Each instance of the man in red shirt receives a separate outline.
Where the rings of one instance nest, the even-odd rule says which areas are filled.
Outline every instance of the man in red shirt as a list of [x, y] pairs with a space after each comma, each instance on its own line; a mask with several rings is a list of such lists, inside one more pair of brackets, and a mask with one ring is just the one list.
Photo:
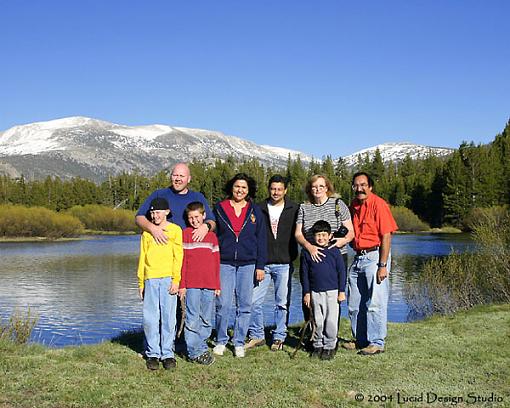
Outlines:
[[373, 186], [373, 181], [367, 173], [359, 172], [353, 176], [352, 186], [355, 196], [350, 207], [355, 236], [352, 244], [356, 254], [348, 274], [348, 306], [352, 332], [356, 342], [343, 343], [343, 347], [349, 349], [361, 349], [359, 353], [365, 355], [372, 355], [384, 352], [385, 340], [387, 329], [387, 307], [389, 295], [389, 287], [388, 276], [390, 271], [391, 257], [391, 234], [398, 229], [397, 225], [386, 202], [372, 192]]

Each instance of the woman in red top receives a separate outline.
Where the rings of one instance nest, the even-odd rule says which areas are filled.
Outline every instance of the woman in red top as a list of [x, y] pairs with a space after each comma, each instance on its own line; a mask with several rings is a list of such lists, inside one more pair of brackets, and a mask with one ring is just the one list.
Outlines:
[[217, 337], [216, 346], [213, 351], [217, 355], [222, 355], [229, 338], [227, 333], [232, 307], [233, 295], [236, 294], [236, 312], [233, 341], [236, 357], [244, 357], [244, 346], [251, 316], [252, 298], [254, 279], [259, 281], [264, 279], [264, 268], [266, 260], [267, 246], [266, 229], [263, 216], [260, 209], [253, 201], [256, 191], [256, 183], [252, 178], [243, 173], [239, 173], [228, 182], [225, 188], [227, 198], [215, 205], [214, 211], [218, 222], [216, 231], [220, 249], [220, 276], [222, 292], [218, 299], [216, 314], [216, 327]]

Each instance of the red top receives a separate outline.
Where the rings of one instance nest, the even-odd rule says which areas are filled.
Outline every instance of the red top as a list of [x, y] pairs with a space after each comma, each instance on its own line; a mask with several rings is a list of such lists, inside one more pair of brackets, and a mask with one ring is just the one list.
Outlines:
[[355, 237], [353, 241], [353, 248], [357, 251], [374, 247], [379, 246], [383, 235], [396, 231], [398, 227], [393, 217], [388, 204], [380, 197], [372, 193], [363, 204], [355, 198], [352, 202], [350, 208]]
[[221, 202], [220, 203], [228, 218], [230, 222], [236, 236], [238, 237], [241, 230], [246, 217], [247, 212], [250, 205], [248, 201], [244, 207], [243, 207], [241, 212], [239, 216], [235, 215], [235, 209], [228, 199]]
[[213, 232], [209, 232], [201, 242], [193, 242], [192, 237], [192, 228], [189, 227], [183, 230], [183, 243], [184, 255], [181, 274], [180, 288], [218, 289], [220, 289], [220, 261], [218, 241], [216, 236]]

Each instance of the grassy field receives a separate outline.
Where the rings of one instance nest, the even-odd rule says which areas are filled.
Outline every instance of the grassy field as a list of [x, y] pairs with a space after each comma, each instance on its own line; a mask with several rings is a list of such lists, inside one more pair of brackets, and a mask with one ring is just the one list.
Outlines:
[[[162, 406], [197, 407], [281, 407], [410, 406], [510, 406], [510, 305], [480, 307], [449, 317], [437, 317], [414, 323], [390, 324], [386, 353], [369, 357], [340, 349], [333, 361], [310, 360], [304, 351], [299, 351], [295, 359], [289, 358], [297, 341], [295, 328], [290, 335], [289, 344], [283, 352], [273, 353], [264, 347], [248, 352], [245, 359], [236, 359], [228, 352], [209, 367], [194, 365], [179, 358], [177, 370], [149, 372], [139, 354], [142, 335], [134, 333], [124, 335], [114, 341], [98, 345], [51, 349], [38, 345], [18, 346], [8, 342], [0, 342], [0, 407], [158, 407]], [[347, 336], [348, 324], [343, 320], [341, 334]]]

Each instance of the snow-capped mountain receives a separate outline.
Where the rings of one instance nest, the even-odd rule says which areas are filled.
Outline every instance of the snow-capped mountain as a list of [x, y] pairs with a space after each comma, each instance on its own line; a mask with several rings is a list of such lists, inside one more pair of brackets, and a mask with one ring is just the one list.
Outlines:
[[285, 165], [289, 155], [294, 158], [299, 155], [305, 163], [311, 160], [311, 156], [300, 152], [279, 147], [264, 146], [216, 131], [159, 125], [137, 126], [125, 126], [85, 117], [71, 117], [49, 121], [17, 126], [0, 133], [0, 172], [16, 178], [22, 174], [31, 179], [54, 175], [64, 178], [79, 176], [85, 178], [100, 181], [109, 175], [138, 170], [142, 173], [153, 174], [169, 167], [179, 161], [188, 161], [192, 159], [224, 158], [231, 154], [237, 158], [255, 158], [265, 165], [280, 167]]
[[[5, 174], [11, 177], [19, 177], [23, 174], [27, 179], [40, 179], [49, 175], [63, 178], [80, 177], [100, 182], [110, 175], [126, 172], [138, 171], [149, 175], [171, 167], [175, 162], [188, 161], [193, 158], [211, 160], [231, 155], [237, 158], [255, 158], [265, 166], [285, 167], [289, 154], [293, 159], [299, 155], [304, 164], [310, 163], [312, 157], [304, 153], [284, 148], [257, 144], [240, 138], [209, 130], [174, 127], [166, 125], [126, 126], [85, 117], [70, 117], [61, 119], [16, 126], [0, 133], [0, 175]], [[451, 153], [453, 149], [431, 147], [404, 142], [405, 143], [386, 143], [356, 152], [343, 158], [350, 169], [356, 166], [359, 155], [364, 158], [367, 152], [370, 158], [379, 150], [384, 162], [393, 161], [398, 162], [409, 154], [411, 158], [425, 157], [429, 154], [443, 156]]]
[[438, 156], [439, 157], [451, 154], [455, 150], [450, 148], [437, 147], [433, 147], [405, 142], [399, 142], [395, 143], [385, 143], [356, 152], [343, 158], [347, 167], [352, 168], [357, 165], [359, 157], [364, 158], [367, 154], [371, 160], [374, 156], [378, 148], [383, 162], [388, 163], [389, 161], [398, 162], [402, 161], [408, 154], [412, 160], [413, 159], [424, 158], [430, 155]]

